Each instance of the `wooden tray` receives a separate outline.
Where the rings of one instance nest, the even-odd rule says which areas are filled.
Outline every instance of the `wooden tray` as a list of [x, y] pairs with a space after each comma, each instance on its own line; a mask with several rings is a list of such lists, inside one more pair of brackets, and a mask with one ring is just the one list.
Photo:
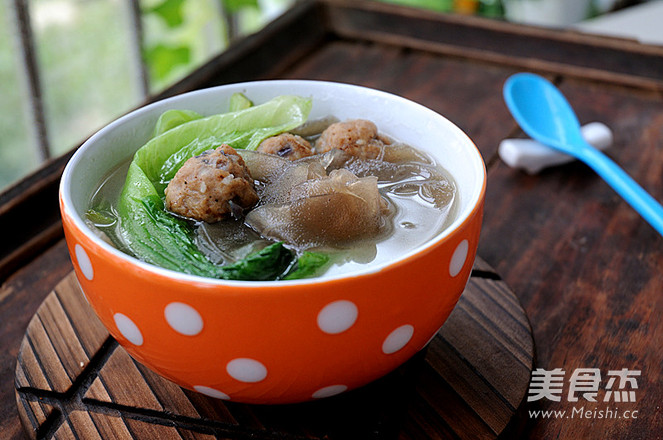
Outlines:
[[153, 373], [130, 357], [107, 332], [86, 302], [73, 273], [64, 278], [44, 301], [30, 323], [20, 348], [15, 373], [16, 398], [22, 423], [29, 438], [86, 439], [297, 439], [467, 438], [494, 438], [505, 431], [525, 395], [533, 363], [533, 342], [529, 322], [518, 300], [490, 267], [478, 259], [464, 294], [443, 328], [425, 350], [393, 373], [361, 389], [321, 401], [292, 405], [271, 406], [247, 405], [218, 400], [185, 390]]

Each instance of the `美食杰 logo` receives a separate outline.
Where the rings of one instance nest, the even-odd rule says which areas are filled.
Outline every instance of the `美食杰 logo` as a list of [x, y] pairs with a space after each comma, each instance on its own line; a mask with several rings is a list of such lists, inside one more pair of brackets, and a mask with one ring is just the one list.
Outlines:
[[568, 374], [565, 370], [558, 368], [548, 370], [541, 368], [536, 368], [532, 373], [527, 399], [528, 403], [543, 400], [560, 402], [564, 399], [569, 402], [578, 403], [571, 411], [563, 410], [530, 410], [530, 417], [555, 418], [638, 418], [638, 411], [631, 408], [623, 409], [618, 408], [616, 404], [633, 403], [637, 401], [638, 379], [641, 375], [641, 370], [633, 370], [625, 368], [618, 370], [610, 370], [603, 376], [599, 368], [578, 368]]

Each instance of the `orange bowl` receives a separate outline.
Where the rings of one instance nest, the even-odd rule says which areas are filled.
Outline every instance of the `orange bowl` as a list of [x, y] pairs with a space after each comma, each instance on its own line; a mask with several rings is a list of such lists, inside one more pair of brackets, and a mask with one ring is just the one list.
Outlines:
[[[82, 291], [106, 328], [135, 359], [178, 385], [217, 398], [248, 403], [291, 403], [327, 397], [359, 387], [389, 373], [422, 349], [438, 331], [456, 304], [469, 278], [480, 234], [486, 177], [484, 162], [471, 140], [458, 128], [442, 116], [412, 101], [388, 93], [352, 85], [317, 81], [281, 80], [234, 84], [184, 94], [143, 107], [111, 123], [89, 139], [74, 155], [64, 171], [60, 188], [60, 203], [67, 244]], [[454, 222], [423, 245], [345, 274], [290, 281], [225, 281], [183, 274], [144, 263], [112, 247], [85, 224], [84, 216], [93, 193], [105, 175], [125, 161], [150, 138], [158, 116], [167, 109], [189, 109], [204, 114], [218, 113], [234, 92], [242, 92], [258, 103], [278, 95], [294, 94], [313, 98], [312, 118], [333, 115], [340, 119], [362, 118], [374, 121], [381, 132], [426, 152], [455, 177], [459, 203]]]

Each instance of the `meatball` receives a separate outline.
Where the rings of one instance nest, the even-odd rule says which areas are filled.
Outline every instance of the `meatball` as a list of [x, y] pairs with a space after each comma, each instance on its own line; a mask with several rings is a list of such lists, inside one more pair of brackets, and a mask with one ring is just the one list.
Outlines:
[[378, 135], [376, 126], [373, 122], [360, 119], [334, 123], [324, 130], [316, 143], [316, 153], [324, 153], [333, 149], [338, 149], [343, 151], [352, 156], [358, 157], [362, 159], [374, 159], [382, 156], [383, 147], [390, 143], [387, 139]]
[[233, 203], [243, 209], [250, 208], [258, 202], [258, 196], [253, 184], [253, 180], [243, 160], [231, 146], [223, 145], [214, 150], [209, 150], [186, 161], [169, 184], [165, 191], [167, 209], [182, 216], [211, 223], [217, 222], [225, 218], [233, 212]]
[[284, 133], [279, 135], [268, 138], [261, 142], [261, 143], [257, 149], [258, 152], [276, 155], [293, 161], [305, 157], [313, 155], [312, 147], [309, 142], [300, 136], [288, 133]]

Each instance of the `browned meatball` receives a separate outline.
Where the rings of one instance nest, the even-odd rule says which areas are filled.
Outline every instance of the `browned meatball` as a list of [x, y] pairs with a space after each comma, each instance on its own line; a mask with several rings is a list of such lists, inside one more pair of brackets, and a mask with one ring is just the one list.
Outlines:
[[380, 157], [384, 146], [390, 142], [388, 140], [378, 135], [377, 128], [373, 122], [360, 119], [334, 123], [324, 130], [316, 143], [316, 153], [324, 153], [335, 148], [343, 151], [351, 155], [364, 159], [374, 159]]
[[257, 149], [258, 152], [269, 154], [273, 154], [290, 160], [295, 160], [313, 155], [312, 147], [309, 142], [300, 136], [288, 133], [284, 133], [279, 135], [268, 138], [261, 142], [261, 143]]
[[165, 191], [166, 199], [166, 207], [171, 211], [182, 216], [211, 223], [217, 222], [227, 217], [232, 212], [231, 202], [243, 208], [250, 208], [258, 202], [258, 196], [254, 187], [253, 181], [243, 160], [231, 146], [223, 145], [214, 150], [209, 150], [186, 161], [169, 184]]

